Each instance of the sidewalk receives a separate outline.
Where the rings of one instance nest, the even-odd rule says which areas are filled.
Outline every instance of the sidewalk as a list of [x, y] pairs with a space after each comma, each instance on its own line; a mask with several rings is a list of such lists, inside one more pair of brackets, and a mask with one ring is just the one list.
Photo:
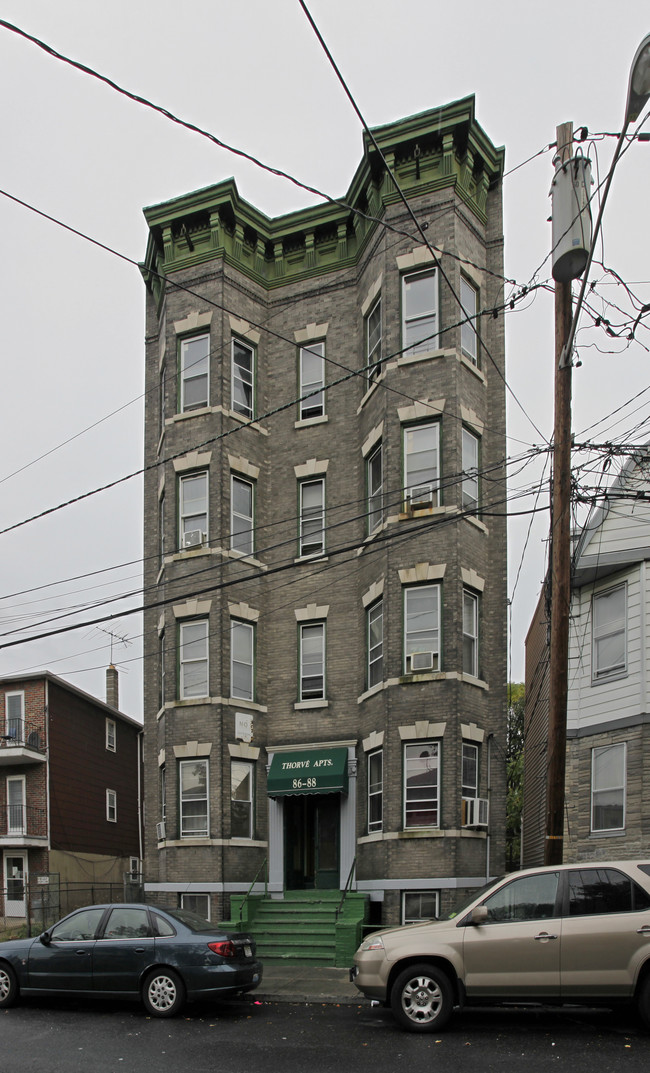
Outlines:
[[364, 1004], [368, 1002], [349, 979], [349, 972], [347, 968], [337, 968], [329, 966], [313, 966], [264, 963], [263, 979], [259, 987], [254, 991], [249, 993], [252, 1001], [308, 1002], [342, 1004]]

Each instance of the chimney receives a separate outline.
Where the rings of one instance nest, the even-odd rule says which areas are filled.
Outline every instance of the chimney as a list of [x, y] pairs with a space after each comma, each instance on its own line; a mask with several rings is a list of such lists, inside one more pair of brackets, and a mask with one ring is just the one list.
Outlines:
[[118, 671], [112, 663], [107, 669], [106, 674], [106, 703], [119, 711], [119, 692]]

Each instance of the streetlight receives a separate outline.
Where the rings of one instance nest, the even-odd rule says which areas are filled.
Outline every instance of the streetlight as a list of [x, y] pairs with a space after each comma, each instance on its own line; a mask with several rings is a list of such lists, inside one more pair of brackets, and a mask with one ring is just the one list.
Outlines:
[[[607, 178], [583, 274], [581, 289], [572, 316], [570, 280], [556, 282], [555, 416], [554, 420], [553, 493], [551, 541], [551, 580], [552, 592], [550, 634], [547, 789], [544, 863], [552, 865], [562, 862], [565, 800], [567, 703], [568, 685], [568, 647], [571, 570], [570, 500], [571, 478], [571, 385], [572, 349], [604, 210], [613, 176], [630, 123], [637, 119], [650, 96], [650, 34], [640, 43], [631, 66], [624, 124], [619, 136]], [[563, 148], [558, 135], [558, 154], [562, 154]], [[573, 131], [566, 141], [570, 146]]]

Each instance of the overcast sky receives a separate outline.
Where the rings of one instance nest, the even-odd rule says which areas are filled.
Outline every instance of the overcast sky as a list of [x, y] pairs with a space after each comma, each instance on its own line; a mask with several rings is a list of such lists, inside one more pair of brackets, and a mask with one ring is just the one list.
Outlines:
[[[144, 257], [147, 235], [142, 208], [234, 175], [241, 195], [271, 217], [315, 202], [314, 197], [240, 159], [63, 63], [5, 27], [0, 27], [0, 177], [2, 402], [0, 412], [0, 530], [26, 522], [2, 534], [0, 550], [0, 646], [19, 638], [18, 629], [40, 633], [70, 624], [69, 610], [79, 607], [84, 622], [113, 612], [123, 618], [0, 650], [0, 675], [48, 669], [103, 699], [113, 631], [113, 661], [120, 667], [121, 708], [141, 719], [142, 626], [140, 616], [122, 614], [139, 603], [142, 539], [140, 477], [122, 480], [142, 465], [144, 286], [134, 262]], [[477, 119], [495, 145], [505, 145], [507, 175], [504, 186], [506, 276], [521, 285], [550, 278], [550, 185], [553, 173], [551, 144], [558, 124], [569, 120], [593, 134], [620, 132], [632, 57], [650, 27], [650, 10], [641, 0], [581, 3], [466, 0], [454, 5], [434, 0], [310, 0], [309, 7], [367, 122], [376, 126], [475, 93]], [[0, 16], [62, 53], [277, 168], [335, 197], [345, 194], [362, 153], [362, 130], [297, 0], [101, 0], [0, 0]], [[628, 403], [648, 386], [648, 333], [642, 325], [631, 345], [595, 329], [579, 333], [581, 366], [574, 374], [574, 426], [577, 440], [614, 436], [650, 440], [648, 429], [632, 431], [648, 411], [647, 395]], [[553, 298], [542, 289], [507, 314], [507, 376], [510, 389], [508, 454], [514, 458], [550, 438], [552, 430]], [[643, 302], [650, 302], [648, 181], [650, 174], [650, 143], [635, 142], [619, 163], [604, 219], [604, 259]], [[513, 593], [511, 677], [523, 678], [523, 642], [545, 570], [548, 515], [511, 520], [509, 593]], [[530, 511], [537, 500], [516, 495], [541, 479], [540, 463], [513, 476], [511, 511]], [[607, 174], [616, 141], [609, 137], [586, 143], [597, 181]], [[609, 276], [597, 292], [629, 310], [629, 294]], [[34, 208], [119, 253], [124, 260], [38, 214]], [[118, 480], [114, 487], [30, 521], [36, 516]]]

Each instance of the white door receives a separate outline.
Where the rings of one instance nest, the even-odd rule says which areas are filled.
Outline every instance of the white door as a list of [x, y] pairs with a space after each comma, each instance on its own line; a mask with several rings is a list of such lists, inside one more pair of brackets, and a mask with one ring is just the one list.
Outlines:
[[5, 912], [5, 916], [24, 918], [26, 914], [26, 860], [25, 855], [5, 853], [4, 862]]

